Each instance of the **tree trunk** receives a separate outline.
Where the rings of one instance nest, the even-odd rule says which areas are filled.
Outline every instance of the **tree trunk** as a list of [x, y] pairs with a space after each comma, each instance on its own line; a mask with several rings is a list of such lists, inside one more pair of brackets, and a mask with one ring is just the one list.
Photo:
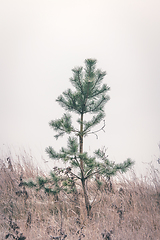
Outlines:
[[[83, 160], [80, 157], [80, 164], [81, 176], [81, 180], [84, 196], [86, 209], [87, 211], [87, 216], [90, 216], [91, 214], [91, 206], [89, 202], [88, 194], [87, 193], [85, 181], [84, 174]], [[81, 114], [81, 118], [80, 133], [80, 137], [79, 135], [80, 141], [80, 154], [83, 154], [83, 114]]]
[[87, 212], [87, 215], [88, 217], [92, 215], [91, 212], [91, 207], [88, 196], [85, 183], [85, 179], [83, 179], [85, 178], [81, 179], [83, 191], [85, 200], [85, 204]]
[[[80, 132], [80, 137], [79, 135], [80, 139], [80, 154], [83, 154], [83, 114], [82, 112], [81, 117]], [[83, 172], [84, 173], [83, 165], [83, 161], [81, 158], [80, 160], [81, 174]]]

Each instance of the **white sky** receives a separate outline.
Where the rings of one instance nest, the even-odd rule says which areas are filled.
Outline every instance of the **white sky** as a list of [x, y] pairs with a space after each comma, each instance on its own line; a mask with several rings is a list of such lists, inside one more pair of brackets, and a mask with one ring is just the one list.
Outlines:
[[50, 129], [48, 122], [62, 116], [63, 110], [54, 100], [65, 90], [70, 87], [69, 79], [72, 75], [71, 69], [77, 66], [84, 66], [85, 58], [96, 58], [98, 62], [97, 67], [107, 72], [104, 82], [112, 88], [109, 94], [111, 99], [106, 105], [106, 124], [105, 133], [101, 132], [97, 141], [94, 135], [85, 139], [85, 150], [92, 152], [99, 147], [106, 146], [110, 160], [118, 162], [125, 160], [129, 157], [136, 161], [136, 171], [142, 173], [146, 165], [141, 162], [156, 161], [160, 154], [158, 147], [160, 140], [160, 0], [154, 0], [56, 0], [0, 0], [0, 7], [0, 122], [0, 151], [5, 152], [8, 147], [15, 149], [23, 147], [30, 149], [47, 159], [44, 149], [51, 144], [57, 151], [65, 144], [66, 139], [61, 138], [57, 142], [53, 137], [55, 133]]

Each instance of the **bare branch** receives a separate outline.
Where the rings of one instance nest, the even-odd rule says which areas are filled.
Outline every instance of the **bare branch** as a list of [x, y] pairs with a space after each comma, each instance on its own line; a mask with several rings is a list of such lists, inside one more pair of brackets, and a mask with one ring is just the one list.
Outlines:
[[104, 127], [105, 129], [105, 120], [103, 120], [104, 124], [103, 125], [100, 129], [93, 132], [89, 132], [86, 134], [95, 134], [97, 139], [98, 139], [98, 135], [96, 133], [101, 131], [101, 129], [104, 133], [105, 132]]
[[71, 172], [70, 173], [70, 174], [76, 177], [76, 178], [81, 180], [81, 178], [75, 174]]
[[91, 173], [85, 177], [85, 180], [92, 176], [93, 175], [100, 172], [100, 169], [96, 171]]

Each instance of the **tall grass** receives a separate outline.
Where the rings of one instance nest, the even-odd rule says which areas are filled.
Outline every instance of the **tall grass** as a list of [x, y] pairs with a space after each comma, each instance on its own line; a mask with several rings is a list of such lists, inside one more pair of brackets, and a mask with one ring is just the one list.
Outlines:
[[151, 167], [150, 175], [142, 179], [138, 178], [132, 173], [129, 180], [120, 174], [116, 179], [112, 178], [110, 183], [102, 179], [103, 183], [99, 188], [90, 180], [87, 184], [90, 200], [93, 205], [93, 214], [92, 218], [87, 218], [85, 206], [83, 200], [81, 189], [79, 187], [76, 199], [72, 194], [61, 193], [58, 199], [53, 196], [49, 196], [42, 191], [37, 191], [33, 189], [26, 188], [21, 184], [23, 180], [34, 179], [39, 175], [44, 175], [44, 173], [36, 168], [29, 160], [26, 154], [22, 159], [24, 161], [14, 162], [12, 158], [5, 158], [0, 160], [0, 239], [34, 240], [65, 239], [72, 240], [91, 239], [96, 240], [100, 239], [117, 240], [132, 240], [151, 239], [156, 240], [160, 239], [160, 174], [155, 168]]

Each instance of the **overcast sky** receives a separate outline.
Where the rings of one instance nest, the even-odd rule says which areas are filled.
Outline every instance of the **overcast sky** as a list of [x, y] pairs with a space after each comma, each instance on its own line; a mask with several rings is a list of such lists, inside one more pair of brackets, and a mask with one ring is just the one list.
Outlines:
[[129, 157], [136, 161], [136, 168], [141, 174], [149, 161], [155, 161], [160, 155], [158, 144], [160, 140], [160, 0], [154, 0], [50, 0], [0, 0], [0, 147], [3, 154], [8, 147], [14, 149], [20, 148], [30, 148], [35, 154], [39, 154], [39, 162], [42, 157], [46, 159], [45, 148], [50, 145], [58, 151], [61, 147], [66, 145], [66, 138], [56, 141], [53, 137], [55, 133], [49, 127], [48, 122], [62, 116], [64, 110], [54, 101], [62, 92], [71, 86], [69, 80], [72, 75], [71, 69], [77, 66], [83, 66], [86, 58], [97, 58], [97, 67], [107, 72], [104, 82], [111, 88], [109, 94], [111, 99], [106, 105], [105, 109], [106, 115], [106, 122], [105, 133], [100, 131], [98, 141], [94, 135], [85, 139], [85, 151], [93, 152], [96, 148], [106, 146], [110, 161], [121, 162]]

